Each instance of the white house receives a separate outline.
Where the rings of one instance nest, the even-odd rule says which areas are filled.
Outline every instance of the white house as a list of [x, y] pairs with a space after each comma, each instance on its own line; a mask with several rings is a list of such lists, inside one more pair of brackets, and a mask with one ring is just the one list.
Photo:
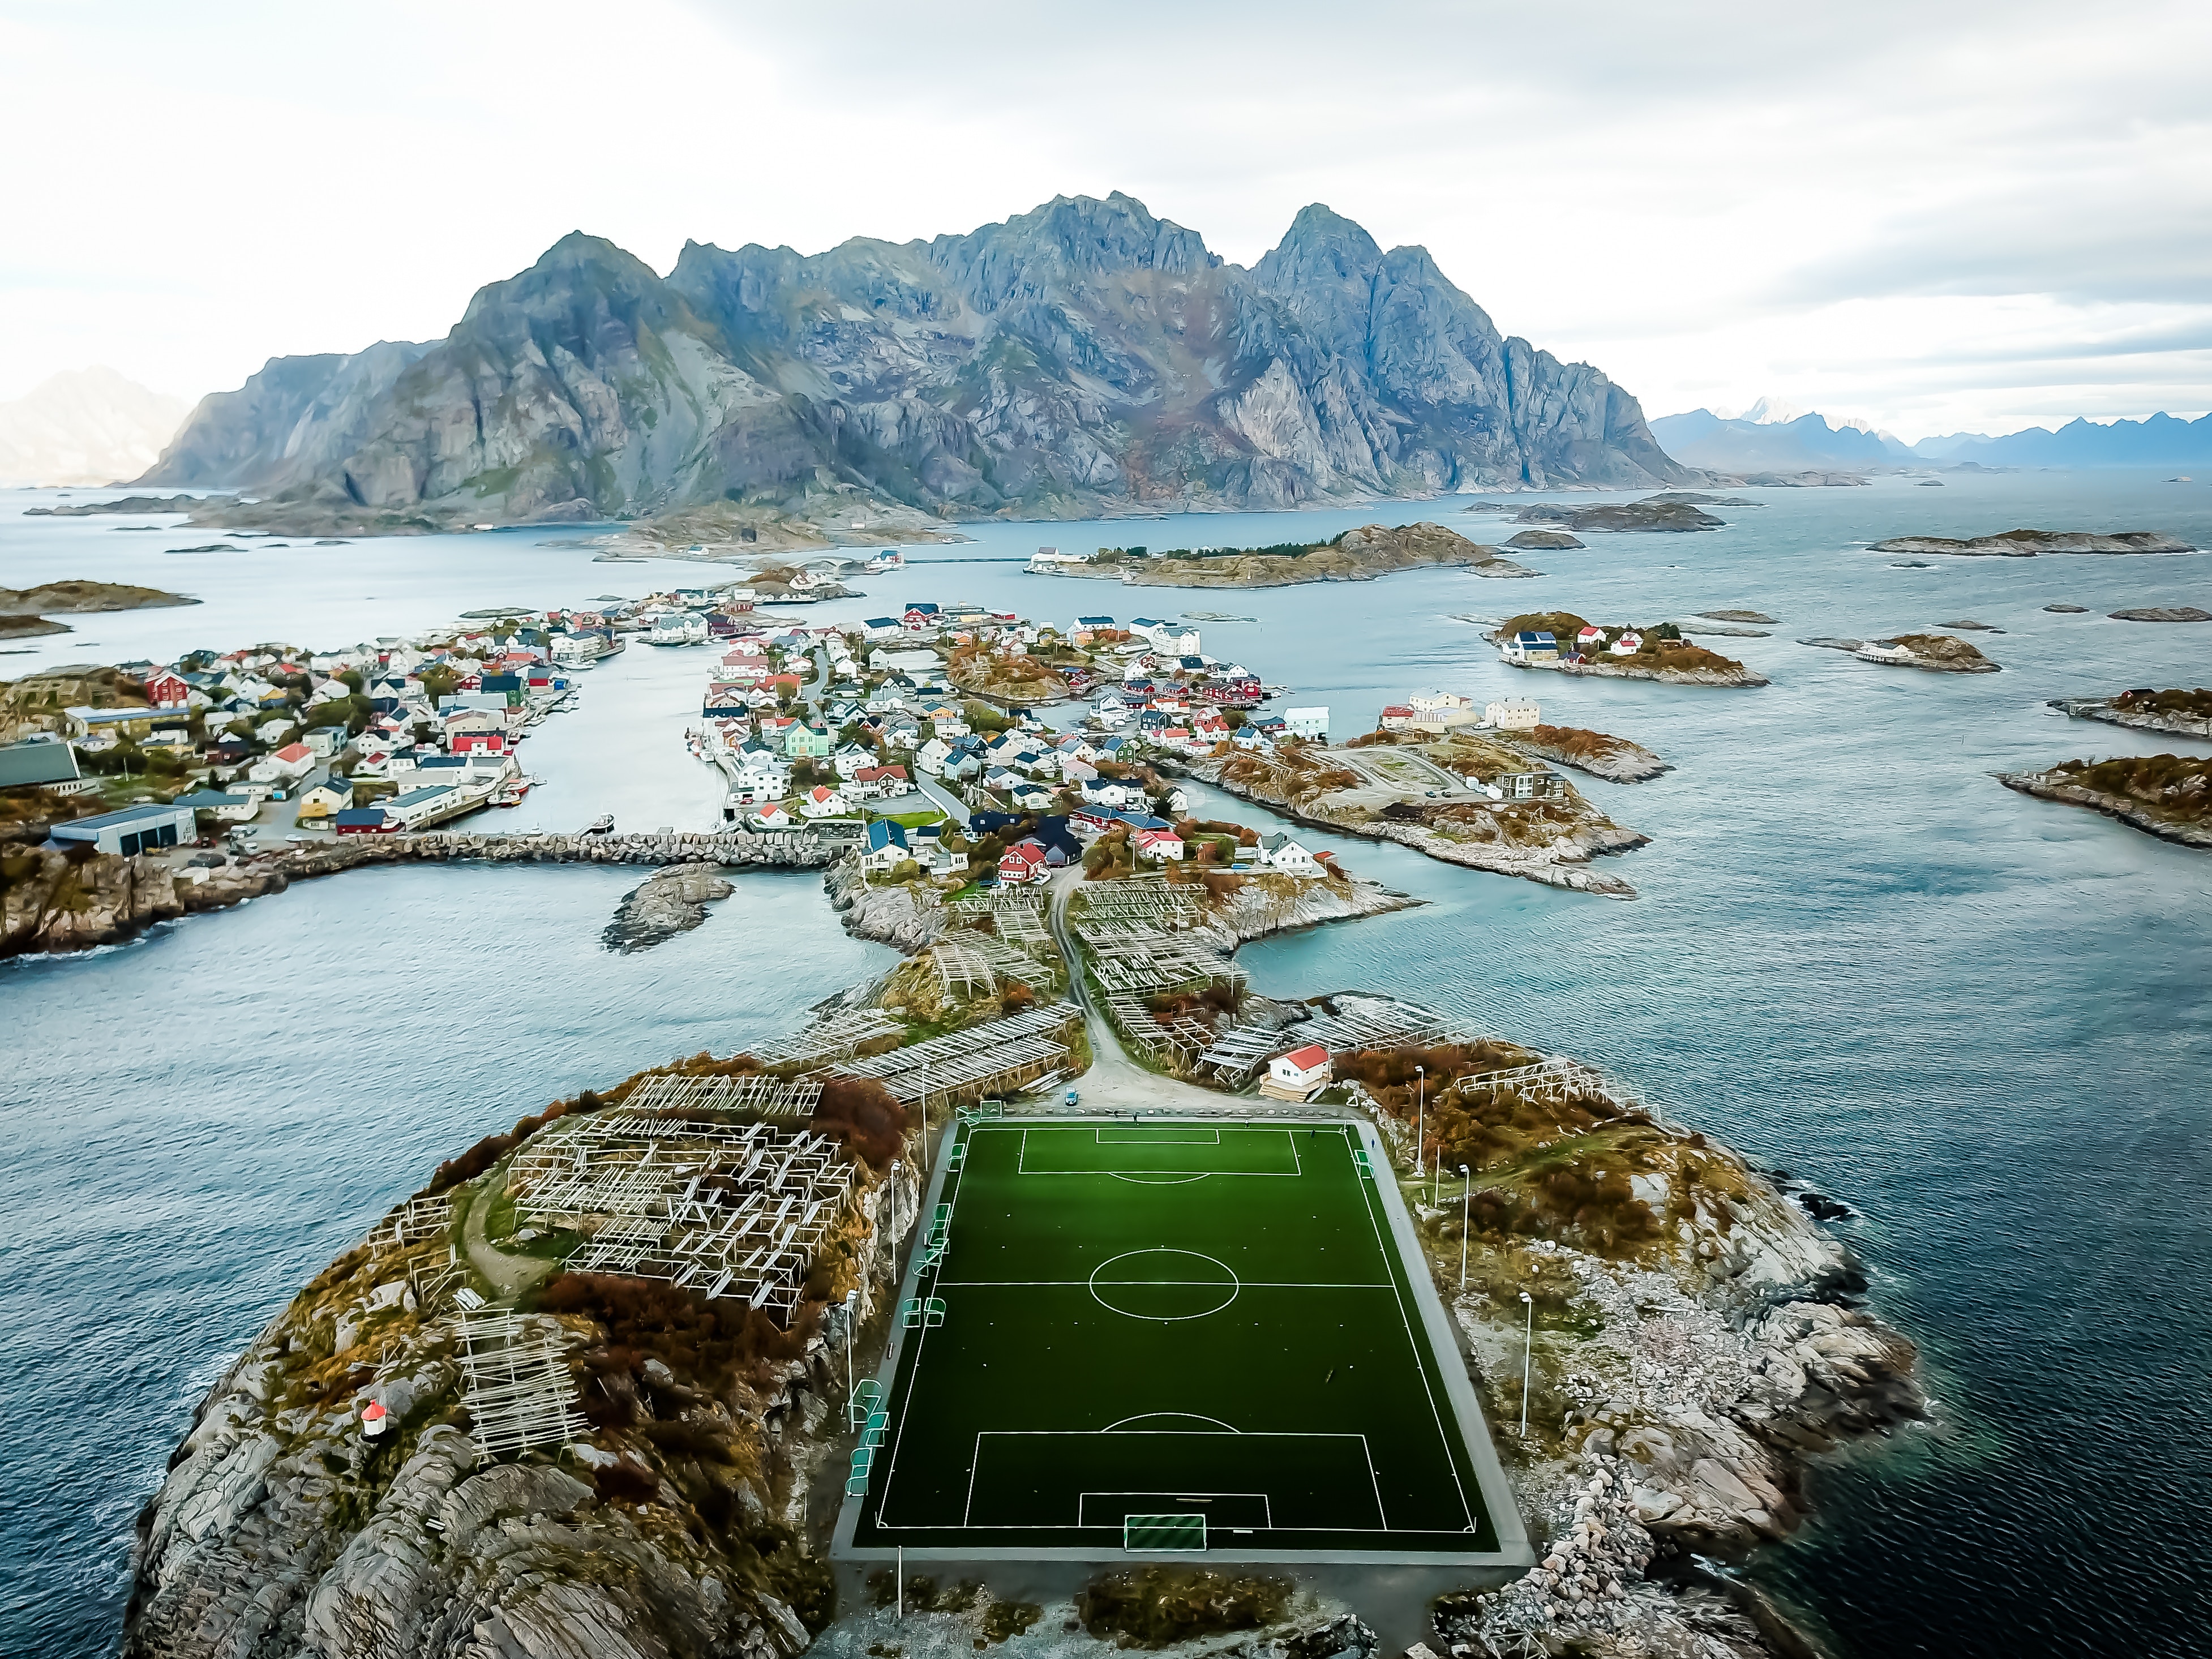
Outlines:
[[249, 769], [248, 776], [252, 781], [283, 786], [295, 781], [313, 769], [317, 758], [306, 744], [295, 743], [264, 757]]
[[1323, 872], [1322, 866], [1310, 852], [1284, 832], [1277, 832], [1262, 837], [1257, 861], [1282, 873], [1308, 877], [1321, 876]]
[[816, 786], [799, 799], [799, 808], [801, 816], [807, 818], [822, 818], [851, 815], [853, 809], [846, 796], [837, 790], [825, 786]]
[[1136, 851], [1148, 857], [1163, 860], [1182, 861], [1185, 854], [1185, 842], [1171, 830], [1143, 830], [1138, 831], [1134, 839]]
[[1331, 1079], [1330, 1052], [1321, 1043], [1308, 1044], [1271, 1060], [1260, 1092], [1271, 1097], [1304, 1102], [1328, 1085]]
[[1326, 742], [1328, 738], [1329, 711], [1327, 707], [1286, 708], [1284, 717], [1285, 732], [1290, 736], [1309, 741]]
[[922, 772], [934, 775], [941, 773], [952, 753], [951, 745], [941, 736], [933, 738], [920, 749], [915, 757], [916, 766]]
[[888, 872], [912, 856], [903, 826], [886, 820], [875, 820], [867, 825], [867, 840], [860, 856], [862, 869], [872, 873]]
[[1610, 648], [1612, 654], [1621, 657], [1633, 656], [1639, 653], [1643, 646], [1642, 637], [1632, 629], [1620, 635], [1613, 643]]
[[1492, 727], [1502, 730], [1532, 730], [1540, 723], [1540, 707], [1534, 700], [1522, 698], [1507, 698], [1491, 701], [1485, 706], [1485, 722]]

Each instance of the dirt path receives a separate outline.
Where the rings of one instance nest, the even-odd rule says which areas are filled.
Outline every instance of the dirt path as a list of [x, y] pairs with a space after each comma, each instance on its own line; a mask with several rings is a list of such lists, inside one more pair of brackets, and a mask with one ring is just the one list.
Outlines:
[[1072, 865], [1054, 877], [1050, 887], [1048, 921], [1057, 945], [1069, 966], [1069, 995], [1083, 1009], [1094, 1062], [1078, 1084], [1083, 1109], [1162, 1110], [1246, 1115], [1255, 1110], [1280, 1109], [1277, 1103], [1231, 1096], [1149, 1072], [1129, 1057], [1102, 1012], [1094, 1005], [1080, 970], [1080, 948], [1066, 920], [1068, 902], [1085, 875], [1079, 865]]
[[480, 1189], [471, 1200], [463, 1229], [463, 1246], [471, 1266], [495, 1288], [495, 1302], [511, 1303], [553, 1271], [556, 1264], [544, 1259], [514, 1256], [501, 1251], [489, 1243], [485, 1229], [485, 1212], [489, 1206], [491, 1195], [489, 1187]]

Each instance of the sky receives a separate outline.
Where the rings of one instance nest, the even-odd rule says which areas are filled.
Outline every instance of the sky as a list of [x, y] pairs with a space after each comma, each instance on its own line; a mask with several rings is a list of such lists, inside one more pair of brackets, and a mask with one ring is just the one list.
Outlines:
[[151, 4], [126, 0], [0, 0], [0, 400], [59, 370], [100, 363], [186, 399], [237, 385], [270, 356], [443, 336], [477, 287], [519, 270], [571, 228], [606, 235], [665, 272], [686, 240], [820, 250], [855, 234], [899, 240], [972, 229], [1060, 195], [1125, 190], [1246, 265], [1274, 244], [1300, 205], [1322, 200], [1390, 245], [1421, 243], [1505, 331], [1604, 370], [1656, 415], [1773, 397], [1915, 437], [2212, 407], [2212, 6], [2154, 0], [1786, 7], [1733, 3], [1255, 3], [759, 5], [722, 0]]

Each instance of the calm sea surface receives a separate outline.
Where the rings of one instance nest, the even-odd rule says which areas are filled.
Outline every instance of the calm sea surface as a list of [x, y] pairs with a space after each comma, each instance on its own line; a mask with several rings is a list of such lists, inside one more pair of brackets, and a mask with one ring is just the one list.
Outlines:
[[[1017, 561], [1040, 544], [1255, 545], [1428, 517], [1496, 539], [1505, 527], [1446, 501], [1339, 513], [975, 527], [972, 544], [915, 550], [908, 573], [795, 617], [848, 620], [911, 599], [973, 599], [1046, 619], [1207, 611], [1254, 620], [1203, 624], [1206, 644], [1362, 730], [1382, 702], [1429, 687], [1540, 696], [1548, 719], [1635, 737], [1679, 769], [1641, 787], [1577, 783], [1654, 843], [1610, 864], [1644, 895], [1626, 904], [1447, 868], [1398, 848], [1326, 838], [1352, 866], [1430, 900], [1422, 909], [1249, 947], [1259, 989], [1393, 988], [1482, 1009], [1500, 1033], [1613, 1067], [1670, 1109], [1853, 1204], [1879, 1310], [1922, 1343], [1936, 1419], [1821, 1474], [1815, 1524], [1750, 1570], [1850, 1655], [2202, 1654], [2212, 1621], [2212, 1320], [2203, 1287], [2212, 1257], [2212, 860], [1998, 787], [1990, 772], [2077, 755], [2212, 749], [2053, 717], [2046, 698], [2212, 680], [2212, 629], [2109, 621], [2123, 605], [2212, 604], [2212, 556], [1946, 560], [1905, 570], [1863, 545], [1881, 536], [2038, 527], [2168, 530], [2212, 544], [2212, 490], [2127, 475], [2026, 474], [1853, 489], [1762, 491], [1718, 533], [1595, 538], [1589, 551], [1535, 555], [1545, 580], [1498, 583], [1453, 572], [1261, 592], [1199, 592], [1024, 577]], [[297, 1286], [446, 1156], [561, 1095], [701, 1048], [727, 1053], [890, 959], [841, 933], [811, 878], [749, 873], [703, 927], [640, 956], [608, 954], [598, 935], [634, 873], [448, 868], [351, 873], [79, 958], [0, 963], [0, 1652], [95, 1656], [112, 1650], [128, 1587], [131, 1526], [202, 1391]], [[86, 576], [193, 592], [203, 606], [82, 620], [77, 635], [20, 643], [0, 672], [273, 639], [319, 647], [428, 626], [483, 605], [571, 602], [687, 580], [682, 564], [597, 565], [566, 530], [184, 555], [217, 536], [18, 516], [51, 492], [0, 494], [0, 585]], [[540, 726], [523, 756], [547, 786], [491, 827], [705, 824], [719, 791], [680, 746], [706, 654], [636, 647], [586, 677], [582, 708]], [[1547, 607], [1644, 623], [1741, 605], [1784, 618], [1771, 638], [1711, 641], [1773, 678], [1762, 690], [1701, 690], [1515, 674], [1458, 617]], [[2005, 673], [1940, 678], [1875, 668], [1795, 638], [1888, 634], [1965, 618], [2007, 630], [1976, 638]]]

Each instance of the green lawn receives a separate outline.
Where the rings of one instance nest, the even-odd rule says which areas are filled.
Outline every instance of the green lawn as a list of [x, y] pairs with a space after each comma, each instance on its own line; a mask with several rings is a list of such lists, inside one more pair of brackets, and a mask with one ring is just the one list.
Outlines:
[[1236, 1549], [1486, 1553], [1499, 1547], [1457, 1418], [1372, 1181], [1359, 1166], [1348, 1127], [1042, 1123], [974, 1125], [941, 1196], [951, 1210], [945, 1256], [921, 1288], [945, 1307], [940, 1326], [906, 1330], [853, 1544], [926, 1549], [1121, 1548], [1128, 1516], [1204, 1516], [1210, 1553]]

